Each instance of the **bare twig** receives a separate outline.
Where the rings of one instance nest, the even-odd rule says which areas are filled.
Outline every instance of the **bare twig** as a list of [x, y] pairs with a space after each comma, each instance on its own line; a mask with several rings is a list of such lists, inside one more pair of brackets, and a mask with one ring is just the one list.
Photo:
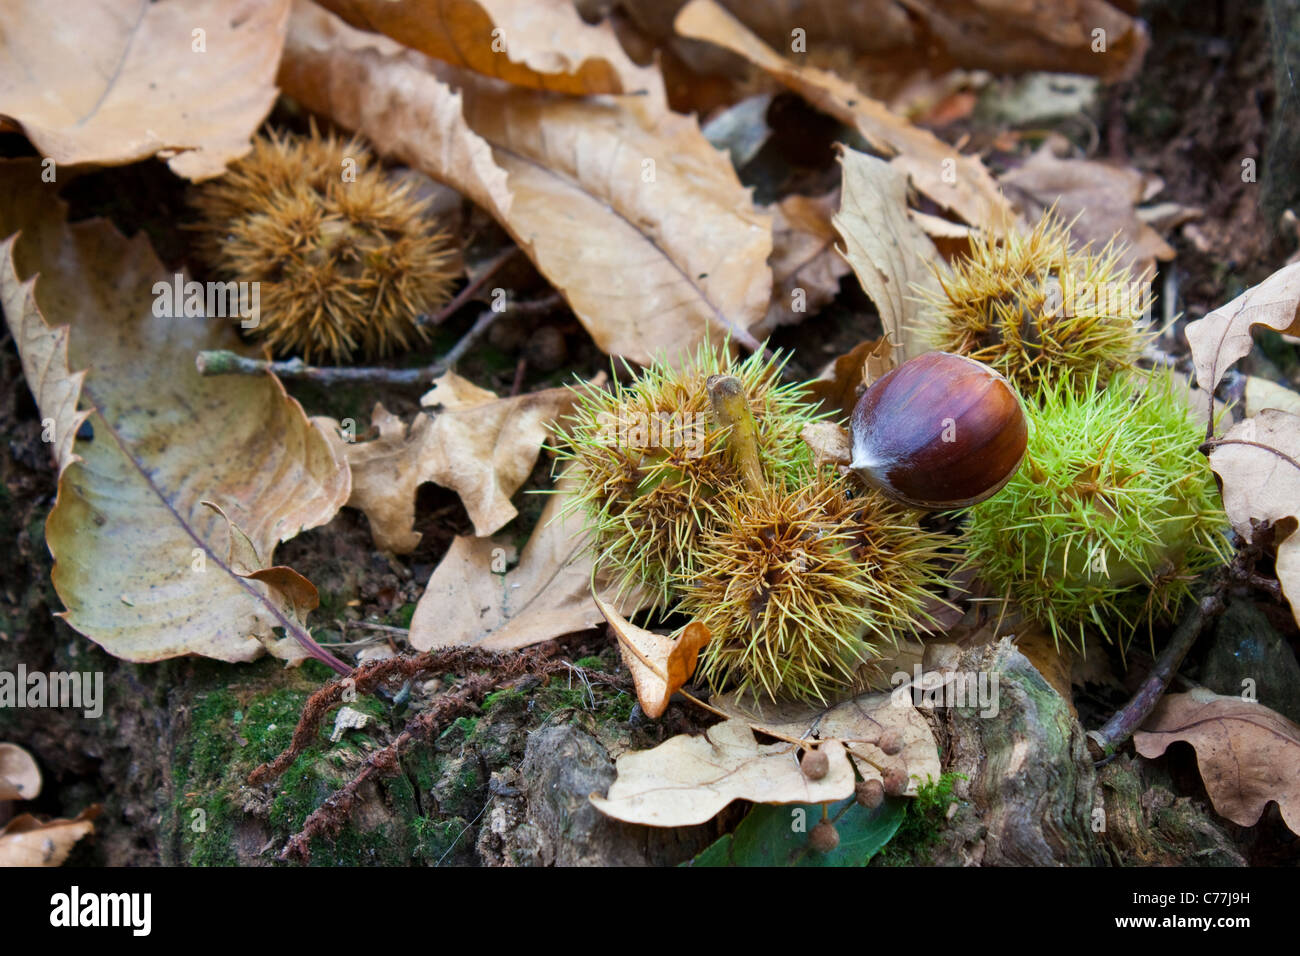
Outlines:
[[421, 325], [439, 325], [475, 297], [488, 280], [519, 251], [518, 247], [513, 246], [504, 250], [493, 259], [489, 261], [477, 277], [472, 279], [450, 302], [436, 313], [428, 316], [423, 316], [417, 320]]

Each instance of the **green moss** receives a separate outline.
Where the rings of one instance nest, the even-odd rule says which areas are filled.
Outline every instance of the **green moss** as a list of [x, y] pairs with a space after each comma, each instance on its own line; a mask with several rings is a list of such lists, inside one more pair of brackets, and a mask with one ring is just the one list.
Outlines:
[[938, 781], [931, 781], [919, 788], [917, 796], [907, 802], [906, 813], [894, 837], [872, 861], [872, 865], [888, 866], [929, 865], [934, 847], [938, 842], [947, 819], [948, 809], [954, 801], [953, 790], [956, 780], [966, 778], [960, 773], [944, 773]]

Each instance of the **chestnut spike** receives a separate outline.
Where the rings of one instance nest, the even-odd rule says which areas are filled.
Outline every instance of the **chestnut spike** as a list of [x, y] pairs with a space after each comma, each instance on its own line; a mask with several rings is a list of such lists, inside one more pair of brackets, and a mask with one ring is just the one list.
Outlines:
[[851, 417], [853, 468], [866, 482], [903, 504], [929, 510], [967, 507], [991, 497], [1011, 479], [1024, 456], [1028, 437], [1027, 421], [1018, 395], [1006, 378], [984, 364], [959, 354], [928, 352], [898, 366], [871, 385], [860, 398]]

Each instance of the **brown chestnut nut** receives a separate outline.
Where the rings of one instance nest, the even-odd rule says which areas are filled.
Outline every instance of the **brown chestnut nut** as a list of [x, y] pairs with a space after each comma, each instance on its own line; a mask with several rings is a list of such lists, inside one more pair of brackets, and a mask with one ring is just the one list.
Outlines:
[[851, 417], [853, 467], [866, 481], [901, 503], [930, 510], [965, 507], [991, 497], [1009, 481], [1026, 453], [1028, 425], [1017, 393], [1006, 379], [988, 366], [958, 354], [929, 352], [901, 364], [871, 385], [860, 398]]

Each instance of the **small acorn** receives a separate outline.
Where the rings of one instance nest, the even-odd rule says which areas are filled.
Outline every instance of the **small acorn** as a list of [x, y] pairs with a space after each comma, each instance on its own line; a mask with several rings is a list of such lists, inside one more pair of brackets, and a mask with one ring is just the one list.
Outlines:
[[898, 502], [930, 511], [966, 507], [991, 497], [1011, 479], [1024, 456], [1029, 431], [1019, 396], [1005, 377], [980, 362], [953, 353], [929, 352], [901, 364], [871, 385], [859, 399], [851, 419], [853, 469], [867, 482]]

